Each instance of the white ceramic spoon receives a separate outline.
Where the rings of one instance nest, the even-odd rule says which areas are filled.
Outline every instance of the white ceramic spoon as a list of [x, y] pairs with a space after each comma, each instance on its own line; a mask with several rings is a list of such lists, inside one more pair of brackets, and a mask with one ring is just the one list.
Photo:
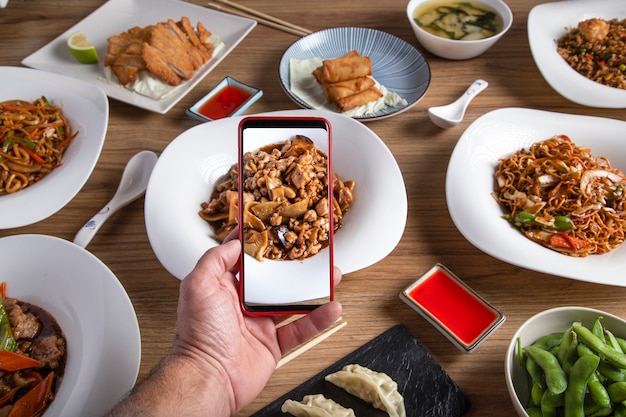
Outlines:
[[79, 246], [85, 248], [89, 243], [106, 220], [115, 212], [138, 198], [145, 193], [152, 171], [158, 159], [157, 155], [151, 151], [142, 151], [133, 156], [128, 162], [125, 168], [118, 188], [112, 199], [78, 231], [73, 242]]
[[431, 107], [428, 110], [428, 114], [432, 122], [436, 125], [442, 128], [450, 128], [459, 124], [462, 120], [469, 104], [473, 98], [488, 86], [487, 80], [475, 80], [462, 96], [454, 102], [445, 106]]

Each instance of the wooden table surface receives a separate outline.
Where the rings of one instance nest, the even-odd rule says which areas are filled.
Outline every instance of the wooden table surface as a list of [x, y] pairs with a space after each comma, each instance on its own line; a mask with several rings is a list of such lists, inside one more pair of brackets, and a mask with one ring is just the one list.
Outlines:
[[[408, 194], [408, 214], [404, 236], [388, 257], [369, 268], [347, 275], [337, 291], [348, 325], [329, 339], [278, 370], [258, 398], [237, 415], [249, 415], [397, 323], [403, 323], [458, 384], [473, 404], [466, 416], [497, 417], [514, 414], [504, 381], [504, 356], [509, 340], [520, 324], [533, 314], [548, 308], [571, 304], [597, 308], [626, 317], [626, 289], [577, 281], [523, 269], [497, 260], [474, 247], [458, 232], [447, 210], [444, 188], [447, 164], [456, 142], [470, 123], [485, 113], [502, 107], [521, 107], [626, 120], [625, 110], [591, 108], [577, 105], [560, 96], [544, 81], [530, 53], [527, 34], [527, 16], [539, 0], [508, 0], [515, 19], [512, 28], [491, 50], [477, 58], [465, 61], [447, 61], [425, 52], [415, 39], [405, 15], [406, 0], [386, 0], [290, 2], [279, 0], [241, 0], [241, 3], [314, 30], [338, 26], [362, 26], [383, 30], [402, 38], [425, 53], [433, 75], [426, 96], [411, 109], [395, 117], [366, 123], [390, 148], [401, 169]], [[198, 123], [185, 115], [185, 110], [227, 74], [262, 89], [265, 95], [247, 113], [299, 108], [286, 95], [279, 84], [278, 64], [282, 54], [298, 37], [259, 25], [248, 37], [165, 116], [110, 99], [110, 122], [100, 160], [85, 186], [67, 206], [49, 218], [26, 227], [0, 231], [0, 237], [25, 233], [47, 234], [72, 241], [77, 230], [113, 196], [126, 161], [137, 152], [146, 149], [159, 153], [177, 136]], [[139, 378], [144, 378], [169, 347], [173, 337], [179, 282], [160, 265], [147, 239], [141, 198], [110, 218], [87, 248], [115, 273], [132, 299], [141, 330], [142, 356]], [[399, 300], [398, 293], [438, 261], [444, 264], [507, 316], [506, 322], [473, 354], [462, 353], [420, 316]], [[21, 66], [21, 61], [99, 7], [103, 0], [11, 0], [6, 9], [0, 9], [0, 66]], [[430, 123], [425, 109], [453, 101], [478, 77], [487, 80], [490, 86], [473, 101], [462, 124], [445, 131]]]

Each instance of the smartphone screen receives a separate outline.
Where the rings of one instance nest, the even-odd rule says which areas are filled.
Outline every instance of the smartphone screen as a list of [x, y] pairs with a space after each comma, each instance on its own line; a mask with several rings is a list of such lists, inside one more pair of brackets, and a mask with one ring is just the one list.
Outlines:
[[330, 124], [324, 118], [280, 117], [248, 117], [241, 121], [239, 127], [238, 195], [239, 235], [242, 246], [242, 255], [239, 275], [241, 304], [244, 312], [257, 315], [306, 313], [333, 299], [333, 213], [331, 156], [332, 150]]

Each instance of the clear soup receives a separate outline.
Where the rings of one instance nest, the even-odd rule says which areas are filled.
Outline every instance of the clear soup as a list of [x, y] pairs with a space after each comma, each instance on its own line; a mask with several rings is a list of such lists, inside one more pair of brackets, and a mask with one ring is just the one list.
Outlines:
[[436, 36], [457, 40], [478, 40], [494, 36], [502, 30], [503, 22], [498, 13], [491, 7], [479, 2], [466, 2], [432, 1], [424, 4], [416, 9], [413, 16], [416, 23], [425, 30]]

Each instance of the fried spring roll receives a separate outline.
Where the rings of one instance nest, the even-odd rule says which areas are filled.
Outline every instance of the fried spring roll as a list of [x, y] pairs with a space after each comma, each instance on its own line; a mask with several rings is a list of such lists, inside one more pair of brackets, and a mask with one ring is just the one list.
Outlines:
[[371, 87], [367, 89], [360, 92], [347, 97], [343, 98], [339, 100], [335, 103], [342, 113], [343, 112], [378, 99], [383, 96], [381, 92], [375, 87]]
[[[323, 66], [318, 66], [312, 73], [315, 78], [319, 83], [323, 83], [322, 76], [323, 70]], [[357, 50], [352, 50], [341, 57], [339, 58], [359, 57], [360, 55]]]
[[360, 77], [358, 78], [352, 79], [329, 84], [323, 84], [324, 93], [329, 102], [334, 102], [367, 89], [375, 85], [375, 81], [370, 77]]
[[371, 75], [372, 75], [371, 57], [353, 56], [343, 57], [330, 60], [324, 60], [322, 66], [321, 74], [319, 74], [320, 83], [333, 83]]

